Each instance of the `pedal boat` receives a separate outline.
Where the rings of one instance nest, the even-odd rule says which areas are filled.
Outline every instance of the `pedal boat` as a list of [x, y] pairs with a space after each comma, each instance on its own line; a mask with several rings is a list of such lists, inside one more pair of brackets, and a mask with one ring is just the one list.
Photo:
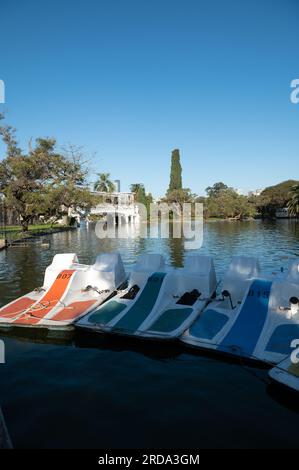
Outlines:
[[[116, 296], [106, 302], [105, 309], [103, 305], [95, 309], [86, 316], [76, 323], [76, 327], [101, 332], [112, 332], [116, 330], [117, 326], [123, 324], [123, 332], [128, 331], [136, 330], [145, 319], [153, 307], [166, 275], [164, 257], [159, 254], [144, 254], [140, 255], [134, 268], [129, 277], [127, 286], [124, 290], [119, 290]], [[129, 321], [128, 324], [124, 317], [130, 310], [132, 314], [128, 317]]]
[[299, 338], [299, 274], [297, 261], [291, 263], [287, 275], [277, 279], [260, 279], [260, 271], [257, 259], [246, 257], [234, 257], [223, 281], [222, 297], [210, 303], [189, 329], [182, 335], [181, 340], [188, 345], [217, 352], [273, 364], [277, 364], [291, 353], [291, 343], [294, 338]]
[[186, 259], [185, 267], [176, 269], [166, 275], [165, 280], [153, 309], [138, 329], [135, 334], [140, 337], [155, 339], [172, 339], [181, 336], [186, 329], [190, 326], [216, 294], [216, 286], [217, 288], [216, 275], [213, 260], [207, 256], [191, 256]]
[[42, 286], [10, 303], [0, 309], [0, 328], [23, 327], [35, 327], [51, 329], [68, 329], [76, 320], [101, 304], [114, 293], [116, 288], [126, 281], [125, 271], [120, 255], [116, 253], [99, 254], [94, 264], [90, 265], [79, 264], [77, 255], [73, 253], [55, 254], [51, 265], [45, 270], [44, 282]]
[[161, 255], [154, 255], [148, 254], [140, 257], [130, 277], [127, 289], [119, 293], [112, 299], [76, 323], [77, 327], [101, 332], [165, 340], [178, 337], [194, 320], [211, 298], [216, 289], [216, 277], [212, 259], [208, 257], [190, 257], [186, 267], [182, 269], [165, 269], [164, 260]]

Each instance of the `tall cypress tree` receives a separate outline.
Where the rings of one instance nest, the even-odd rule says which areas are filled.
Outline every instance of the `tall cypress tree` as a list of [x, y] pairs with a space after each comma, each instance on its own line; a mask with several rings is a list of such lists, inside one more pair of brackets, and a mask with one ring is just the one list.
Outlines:
[[143, 204], [146, 206], [147, 204], [147, 199], [144, 186], [143, 184], [139, 184], [139, 186], [137, 190], [136, 197], [136, 202]]
[[182, 189], [182, 168], [180, 162], [180, 154], [179, 149], [175, 149], [172, 151], [171, 162], [170, 182], [168, 190], [168, 193], [174, 190], [178, 190]]

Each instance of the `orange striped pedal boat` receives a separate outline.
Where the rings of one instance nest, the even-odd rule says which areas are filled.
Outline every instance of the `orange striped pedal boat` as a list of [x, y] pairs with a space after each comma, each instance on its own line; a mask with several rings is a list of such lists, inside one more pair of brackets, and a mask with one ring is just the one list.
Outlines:
[[45, 270], [44, 285], [0, 308], [0, 328], [19, 327], [38, 327], [52, 329], [67, 329], [78, 319], [100, 305], [111, 296], [126, 279], [125, 271], [120, 255], [116, 253], [99, 254], [93, 265], [80, 264], [76, 254], [72, 253], [55, 254], [51, 265]]

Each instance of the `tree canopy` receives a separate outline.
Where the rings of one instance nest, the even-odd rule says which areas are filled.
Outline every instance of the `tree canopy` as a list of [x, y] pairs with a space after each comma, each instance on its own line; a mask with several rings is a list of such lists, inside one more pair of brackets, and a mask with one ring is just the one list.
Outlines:
[[208, 217], [216, 217], [234, 219], [242, 220], [242, 219], [255, 216], [256, 211], [255, 206], [249, 200], [246, 196], [240, 195], [234, 190], [232, 188], [228, 188], [223, 190], [216, 196], [210, 196], [206, 199], [205, 204], [205, 215]]
[[288, 202], [288, 208], [290, 212], [291, 215], [298, 215], [299, 213], [299, 184], [297, 184], [292, 187], [290, 192], [291, 196], [291, 198]]
[[104, 192], [111, 192], [115, 191], [115, 184], [111, 181], [110, 177], [110, 173], [98, 173], [98, 178], [96, 182], [94, 184], [94, 189], [95, 191]]
[[166, 202], [171, 203], [177, 203], [181, 205], [184, 203], [189, 203], [194, 201], [194, 196], [189, 188], [183, 188], [175, 190], [169, 191], [166, 198]]
[[135, 184], [131, 184], [130, 189], [132, 193], [135, 193], [135, 202], [141, 204], [142, 204], [146, 207], [148, 217], [150, 214], [150, 205], [153, 201], [153, 198], [151, 193], [146, 193], [145, 187], [144, 184], [140, 183], [133, 183]]
[[133, 193], [137, 194], [138, 191], [140, 186], [143, 184], [140, 183], [134, 183], [130, 185], [130, 191]]
[[[0, 164], [0, 192], [4, 194], [6, 207], [16, 212], [24, 231], [28, 230], [28, 225], [34, 218], [41, 217], [55, 221], [63, 215], [67, 214], [69, 208], [78, 206], [82, 209], [86, 209], [92, 206], [92, 197], [89, 190], [84, 187], [87, 175], [87, 170], [82, 159], [82, 153], [80, 149], [70, 146], [61, 152], [56, 151], [56, 140], [51, 138], [37, 138], [34, 145], [30, 144], [28, 152], [24, 153], [18, 145], [15, 128], [3, 124], [0, 128], [0, 135], [6, 147], [6, 153]], [[0, 115], [0, 120], [4, 119], [4, 115]]]
[[288, 206], [290, 200], [292, 199], [294, 186], [298, 185], [299, 182], [295, 180], [288, 180], [280, 183], [276, 185], [268, 187], [256, 198], [256, 202], [257, 208], [260, 213], [262, 217], [266, 217], [275, 218], [276, 210], [284, 207]]
[[228, 189], [228, 186], [222, 182], [218, 182], [211, 186], [207, 187], [205, 191], [209, 197], [215, 197], [219, 196], [222, 191]]

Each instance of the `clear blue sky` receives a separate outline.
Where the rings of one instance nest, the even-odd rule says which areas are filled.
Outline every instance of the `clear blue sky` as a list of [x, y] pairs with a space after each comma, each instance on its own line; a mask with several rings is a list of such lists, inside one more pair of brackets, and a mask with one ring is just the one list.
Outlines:
[[19, 136], [23, 147], [30, 137], [55, 136], [61, 144], [71, 142], [83, 146], [88, 153], [96, 152], [92, 165], [93, 171], [109, 171], [114, 179], [121, 179], [123, 191], [133, 182], [141, 182], [156, 196], [164, 194], [168, 184], [171, 149], [178, 147], [181, 151], [184, 186], [201, 195], [206, 187], [218, 181], [243, 189], [255, 189], [290, 178], [298, 178], [299, 134], [299, 106], [290, 102], [290, 81], [299, 77], [299, 1], [293, 0], [77, 0], [0, 0], [0, 43], [1, 47], [0, 78], [5, 81], [7, 120], [19, 129]]

